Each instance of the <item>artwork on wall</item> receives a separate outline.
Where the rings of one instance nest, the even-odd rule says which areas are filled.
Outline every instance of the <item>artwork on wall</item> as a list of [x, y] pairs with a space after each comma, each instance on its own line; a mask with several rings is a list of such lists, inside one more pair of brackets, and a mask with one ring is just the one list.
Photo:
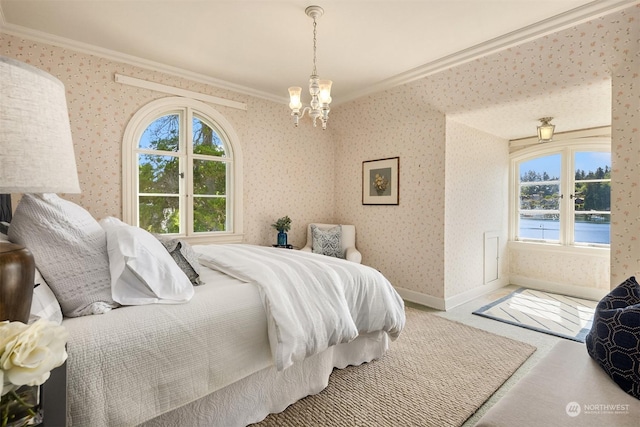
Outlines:
[[363, 205], [399, 205], [399, 156], [391, 158], [363, 161], [362, 174], [362, 201]]

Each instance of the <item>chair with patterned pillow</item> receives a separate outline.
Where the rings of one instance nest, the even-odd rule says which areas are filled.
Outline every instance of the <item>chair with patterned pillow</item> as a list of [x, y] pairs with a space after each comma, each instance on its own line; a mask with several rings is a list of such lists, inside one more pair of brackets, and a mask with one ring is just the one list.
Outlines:
[[354, 225], [312, 223], [308, 225], [306, 245], [300, 250], [345, 259], [357, 263], [361, 262], [362, 256], [356, 247], [356, 231]]

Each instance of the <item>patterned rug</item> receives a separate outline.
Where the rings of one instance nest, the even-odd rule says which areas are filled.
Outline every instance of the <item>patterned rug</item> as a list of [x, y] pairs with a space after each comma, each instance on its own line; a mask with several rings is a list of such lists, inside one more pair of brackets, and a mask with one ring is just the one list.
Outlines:
[[540, 291], [521, 288], [506, 296], [473, 312], [478, 315], [533, 330], [580, 342], [584, 342], [586, 336], [591, 328], [595, 308], [598, 302]]
[[414, 308], [406, 307], [407, 324], [399, 338], [391, 343], [389, 351], [382, 359], [361, 365], [334, 370], [325, 389], [318, 394], [306, 397], [290, 406], [281, 413], [271, 415], [253, 427], [378, 426], [397, 426], [452, 427], [461, 426], [520, 366], [536, 350], [533, 346], [452, 321]]

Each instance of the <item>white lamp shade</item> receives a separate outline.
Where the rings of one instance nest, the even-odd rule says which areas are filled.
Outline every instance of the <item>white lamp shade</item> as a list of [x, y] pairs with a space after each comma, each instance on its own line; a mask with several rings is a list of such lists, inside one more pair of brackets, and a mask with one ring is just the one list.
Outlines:
[[53, 76], [37, 68], [16, 60], [0, 56], [0, 193], [76, 193], [80, 192], [64, 86], [60, 81]]
[[319, 89], [320, 87], [319, 96], [319, 101], [324, 104], [328, 104], [331, 103], [331, 95], [330, 97], [331, 92], [332, 82], [331, 80], [319, 80]]
[[302, 107], [301, 98], [301, 94], [302, 88], [300, 87], [291, 87], [287, 90], [289, 91], [290, 99], [289, 107], [293, 110], [298, 110]]

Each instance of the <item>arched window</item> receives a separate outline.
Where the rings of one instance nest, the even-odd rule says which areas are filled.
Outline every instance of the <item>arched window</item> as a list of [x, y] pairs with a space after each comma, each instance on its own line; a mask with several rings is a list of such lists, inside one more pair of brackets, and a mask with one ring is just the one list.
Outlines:
[[511, 240], [558, 244], [566, 246], [594, 246], [607, 247], [610, 243], [611, 199], [611, 163], [610, 142], [609, 138], [594, 138], [587, 140], [560, 141], [556, 143], [542, 144], [514, 153], [511, 160]]
[[125, 131], [123, 145], [123, 216], [125, 221], [153, 233], [184, 236], [195, 241], [213, 241], [238, 242], [242, 240], [242, 163], [240, 145], [234, 130], [225, 118], [213, 108], [199, 101], [178, 97], [170, 97], [154, 101], [141, 108], [131, 119]]

